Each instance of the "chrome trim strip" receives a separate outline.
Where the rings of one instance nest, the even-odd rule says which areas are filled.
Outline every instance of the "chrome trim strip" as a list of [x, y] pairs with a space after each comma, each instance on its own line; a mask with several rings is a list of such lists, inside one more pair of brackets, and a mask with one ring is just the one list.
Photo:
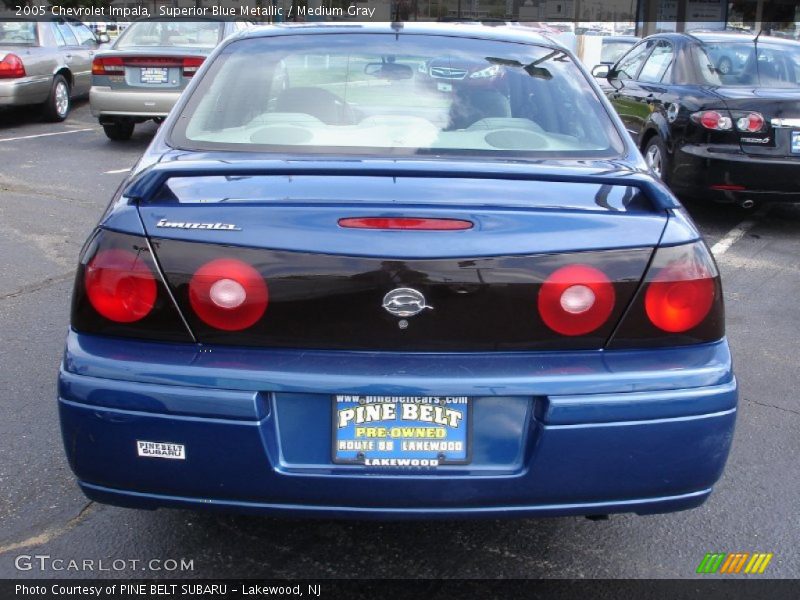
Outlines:
[[771, 118], [771, 126], [775, 128], [800, 128], [800, 118]]

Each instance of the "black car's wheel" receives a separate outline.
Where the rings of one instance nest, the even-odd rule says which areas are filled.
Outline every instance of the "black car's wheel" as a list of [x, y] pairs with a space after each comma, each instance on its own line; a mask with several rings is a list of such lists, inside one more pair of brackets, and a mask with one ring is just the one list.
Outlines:
[[130, 139], [134, 131], [135, 123], [131, 121], [120, 121], [122, 120], [103, 124], [103, 128], [106, 136], [110, 139], [116, 141], [126, 141]]
[[647, 164], [655, 175], [664, 182], [668, 184], [669, 174], [669, 158], [667, 152], [666, 146], [661, 138], [655, 134], [647, 143], [643, 152], [644, 157]]
[[45, 119], [49, 121], [56, 122], [64, 121], [68, 116], [71, 105], [69, 83], [63, 75], [58, 74], [54, 77], [49, 96], [43, 107], [43, 114]]

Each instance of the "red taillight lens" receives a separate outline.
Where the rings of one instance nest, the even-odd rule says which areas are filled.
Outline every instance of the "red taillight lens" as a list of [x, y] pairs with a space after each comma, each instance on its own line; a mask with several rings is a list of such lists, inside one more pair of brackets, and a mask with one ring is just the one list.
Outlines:
[[120, 75], [124, 74], [124, 66], [122, 58], [116, 57], [98, 57], [93, 60], [92, 67], [92, 75]]
[[262, 276], [250, 265], [242, 261], [234, 259], [218, 259], [207, 263], [196, 271], [189, 284], [189, 299], [193, 310], [202, 321], [212, 327], [227, 331], [237, 331], [245, 329], [256, 323], [265, 313], [269, 299], [268, 287]]
[[192, 77], [197, 71], [204, 61], [204, 58], [200, 57], [185, 57], [182, 64], [183, 72], [183, 77]]
[[725, 336], [724, 309], [719, 273], [710, 252], [702, 240], [693, 243], [658, 248], [655, 252], [643, 283], [633, 303], [628, 309], [608, 344], [609, 349], [675, 346], [718, 341]]
[[607, 321], [613, 310], [615, 301], [615, 290], [609, 278], [601, 271], [590, 266], [577, 264], [562, 267], [551, 274], [541, 286], [538, 298], [538, 308], [542, 319], [549, 328], [563, 335], [574, 336], [587, 334], [597, 329]]
[[150, 313], [156, 302], [157, 288], [154, 274], [144, 259], [135, 252], [119, 249], [110, 249], [98, 252], [86, 266], [84, 280], [85, 290], [91, 304], [98, 313], [109, 320], [121, 323], [130, 323], [141, 320]]
[[337, 222], [341, 227], [348, 228], [391, 230], [449, 231], [470, 229], [474, 226], [471, 221], [452, 219], [399, 217], [360, 217], [356, 218], [342, 218]]
[[18, 78], [26, 76], [26, 72], [22, 60], [16, 55], [12, 53], [8, 53], [0, 62], [0, 79], [5, 79]]
[[760, 113], [752, 112], [737, 119], [736, 122], [737, 129], [741, 131], [751, 132], [759, 132], [764, 128], [765, 120], [763, 116]]
[[648, 286], [645, 298], [645, 310], [650, 321], [661, 330], [672, 333], [682, 333], [695, 327], [703, 321], [711, 309], [715, 298], [715, 283], [712, 275], [703, 264], [688, 257], [671, 262], [656, 272]]
[[719, 111], [710, 111], [704, 111], [691, 114], [691, 119], [705, 128], [711, 130], [720, 130], [724, 131], [731, 130], [733, 125], [731, 117]]

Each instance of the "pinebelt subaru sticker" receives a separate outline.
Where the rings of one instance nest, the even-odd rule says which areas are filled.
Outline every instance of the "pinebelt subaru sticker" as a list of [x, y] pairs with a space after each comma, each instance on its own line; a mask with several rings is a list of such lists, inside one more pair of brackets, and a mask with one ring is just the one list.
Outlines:
[[137, 441], [137, 446], [138, 456], [143, 457], [172, 459], [185, 460], [185, 446], [181, 444], [159, 442], [141, 441]]

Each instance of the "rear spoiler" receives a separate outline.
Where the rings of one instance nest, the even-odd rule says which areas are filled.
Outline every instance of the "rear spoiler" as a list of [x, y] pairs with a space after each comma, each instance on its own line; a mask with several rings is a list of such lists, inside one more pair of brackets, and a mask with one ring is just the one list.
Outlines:
[[244, 160], [234, 163], [219, 161], [174, 161], [156, 164], [135, 174], [122, 193], [132, 203], [147, 203], [153, 200], [168, 179], [178, 177], [219, 176], [240, 177], [263, 175], [370, 176], [431, 178], [483, 179], [577, 183], [636, 187], [660, 210], [680, 208], [680, 204], [665, 185], [643, 172], [621, 168], [613, 163], [602, 163], [605, 168], [582, 166], [561, 166], [534, 164], [524, 164], [427, 161], [366, 161], [354, 160], [318, 161]]

